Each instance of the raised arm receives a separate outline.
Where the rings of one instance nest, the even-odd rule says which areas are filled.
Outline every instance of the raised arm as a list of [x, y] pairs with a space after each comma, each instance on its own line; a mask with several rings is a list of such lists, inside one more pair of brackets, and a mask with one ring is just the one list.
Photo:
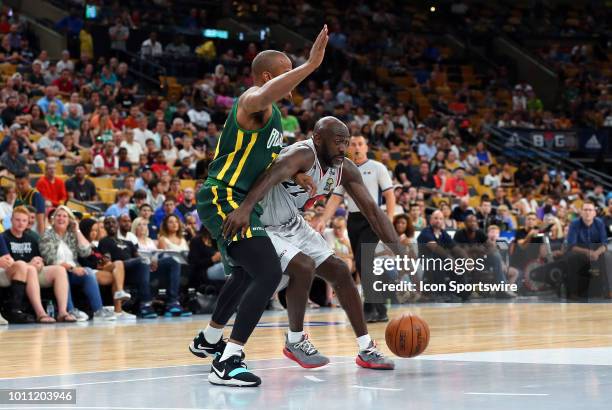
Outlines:
[[250, 215], [254, 207], [265, 195], [271, 188], [285, 180], [289, 179], [298, 173], [307, 171], [312, 165], [315, 159], [313, 151], [309, 147], [300, 146], [298, 147], [291, 147], [286, 151], [281, 153], [272, 164], [257, 180], [251, 188], [245, 199], [238, 208], [229, 214], [223, 223], [223, 236], [230, 239], [240, 231], [245, 232], [248, 227], [250, 220]]
[[266, 110], [271, 104], [281, 99], [287, 95], [322, 63], [328, 39], [328, 33], [327, 26], [325, 25], [314, 42], [310, 52], [310, 56], [306, 63], [270, 80], [260, 87], [253, 87], [245, 92], [240, 98], [238, 108], [248, 114], [252, 114]]
[[372, 198], [364, 184], [360, 173], [358, 169], [352, 161], [345, 159], [344, 161], [342, 179], [342, 186], [355, 202], [360, 211], [366, 218], [374, 231], [384, 244], [391, 247], [391, 250], [396, 254], [404, 254], [405, 250], [392, 224], [387, 216], [378, 206]]

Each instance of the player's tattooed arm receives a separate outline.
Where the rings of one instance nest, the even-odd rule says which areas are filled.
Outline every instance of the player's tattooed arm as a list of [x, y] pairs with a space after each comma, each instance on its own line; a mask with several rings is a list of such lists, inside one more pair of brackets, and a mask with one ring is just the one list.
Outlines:
[[343, 164], [342, 179], [341, 184], [355, 202], [360, 211], [366, 218], [374, 231], [384, 244], [390, 247], [395, 254], [403, 255], [406, 251], [399, 238], [392, 224], [387, 216], [374, 201], [363, 182], [361, 175], [356, 165], [350, 159], [345, 159]]
[[313, 151], [309, 148], [304, 146], [297, 146], [289, 149], [278, 156], [272, 164], [257, 180], [251, 188], [245, 199], [236, 210], [228, 214], [223, 223], [223, 234], [225, 238], [231, 238], [239, 232], [245, 233], [250, 223], [250, 215], [255, 205], [264, 198], [265, 194], [274, 186], [286, 180], [291, 178], [298, 173], [305, 172], [311, 168], [315, 159]]

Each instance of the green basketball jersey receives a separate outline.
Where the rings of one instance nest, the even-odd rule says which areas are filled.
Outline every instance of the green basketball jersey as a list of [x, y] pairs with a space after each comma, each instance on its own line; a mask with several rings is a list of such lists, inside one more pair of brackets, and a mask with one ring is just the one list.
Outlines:
[[208, 177], [221, 182], [225, 185], [245, 193], [249, 191], [252, 185], [262, 172], [267, 168], [280, 152], [283, 141], [283, 134], [281, 122], [281, 112], [274, 103], [272, 114], [265, 126], [259, 130], [249, 131], [241, 129], [236, 120], [238, 100], [236, 100], [227, 119], [217, 146], [214, 159], [210, 164]]

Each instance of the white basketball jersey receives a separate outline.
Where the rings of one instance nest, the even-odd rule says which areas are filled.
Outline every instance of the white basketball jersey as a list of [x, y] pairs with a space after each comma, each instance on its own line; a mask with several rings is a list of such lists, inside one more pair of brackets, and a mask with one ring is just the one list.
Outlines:
[[342, 172], [342, 165], [339, 168], [331, 167], [324, 172], [319, 162], [313, 140], [310, 139], [298, 142], [289, 147], [284, 148], [281, 153], [289, 149], [295, 149], [295, 147], [300, 145], [309, 147], [315, 155], [315, 159], [312, 166], [305, 174], [311, 177], [316, 185], [317, 189], [315, 196], [311, 197], [302, 187], [298, 185], [291, 179], [285, 181], [275, 186], [269, 191], [261, 202], [264, 212], [260, 219], [265, 226], [276, 226], [285, 224], [299, 215], [302, 210], [309, 205], [315, 202], [321, 197], [327, 196], [331, 192], [340, 184]]

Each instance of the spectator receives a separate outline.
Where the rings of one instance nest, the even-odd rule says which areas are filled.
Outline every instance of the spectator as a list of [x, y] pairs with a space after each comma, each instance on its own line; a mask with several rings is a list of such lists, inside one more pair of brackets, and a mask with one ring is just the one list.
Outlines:
[[129, 28], [123, 24], [123, 20], [119, 15], [115, 20], [115, 24], [109, 28], [109, 34], [111, 41], [110, 47], [112, 51], [113, 50], [126, 51], [126, 43], [129, 37]]
[[225, 274], [223, 264], [221, 261], [221, 255], [217, 247], [206, 228], [202, 227], [199, 232], [190, 242], [189, 247], [188, 262], [191, 267], [193, 272], [198, 273], [206, 273], [197, 281], [206, 283], [210, 281], [225, 281]]
[[180, 252], [188, 251], [188, 245], [184, 235], [184, 228], [183, 224], [177, 215], [172, 214], [168, 214], [163, 220], [160, 226], [158, 241], [159, 249], [163, 249]]
[[[144, 152], [146, 149], [147, 140], [151, 139], [155, 142], [155, 146], [159, 149], [161, 142], [161, 137], [157, 138], [154, 133], [147, 129], [147, 121], [146, 117], [142, 114], [138, 114], [137, 118], [136, 116], [137, 127], [133, 129], [134, 135], [134, 140], [140, 144]], [[127, 126], [127, 119], [126, 124]]]
[[157, 246], [155, 242], [149, 237], [148, 224], [148, 220], [142, 217], [137, 217], [132, 223], [131, 232], [137, 239], [136, 243], [140, 251], [151, 252], [157, 250]]
[[[7, 317], [9, 323], [32, 323], [36, 320], [29, 314], [22, 311], [22, 303], [25, 293], [28, 278], [33, 286], [32, 280], [33, 276], [30, 272], [32, 270], [24, 261], [16, 261], [11, 257], [4, 239], [0, 234], [0, 287], [10, 287], [10, 296], [5, 304], [4, 312]], [[51, 321], [44, 317], [42, 323], [47, 323]], [[6, 319], [0, 316], [0, 320], [6, 324]]]
[[41, 109], [44, 114], [47, 114], [50, 103], [55, 103], [57, 106], [57, 113], [61, 116], [65, 113], [65, 108], [62, 102], [56, 97], [57, 91], [57, 87], [53, 86], [47, 86], [45, 89], [45, 96], [38, 100], [37, 104]]
[[492, 156], [488, 150], [485, 147], [484, 143], [480, 140], [476, 145], [476, 153], [478, 160], [480, 163], [480, 165], [490, 165], [492, 161]]
[[[465, 253], [457, 245], [443, 227], [444, 222], [444, 218], [441, 211], [437, 210], [430, 215], [430, 224], [422, 230], [417, 239], [419, 246], [420, 254], [430, 258], [439, 258], [443, 259], [459, 257], [466, 257]], [[455, 271], [441, 270], [434, 270], [426, 271], [425, 274], [429, 281], [435, 283], [441, 283], [449, 279], [454, 280], [458, 283], [465, 283], [465, 275], [458, 275]], [[465, 292], [460, 295], [462, 300], [466, 301], [469, 297], [469, 292]], [[451, 294], [451, 301], [453, 296], [455, 294]]]
[[39, 140], [38, 144], [38, 148], [48, 157], [55, 157], [60, 158], [64, 156], [66, 152], [64, 145], [58, 140], [58, 128], [54, 125], [50, 125], [50, 126], [46, 134]]
[[[118, 227], [117, 220], [113, 217], [107, 217], [104, 221], [104, 227], [107, 232], [107, 236], [100, 241], [98, 248], [102, 254], [108, 256], [113, 262], [122, 260], [127, 274], [126, 278], [128, 283], [135, 283], [138, 287], [138, 296], [140, 300], [140, 317], [148, 319], [156, 318], [157, 315], [153, 309], [150, 288], [150, 268], [148, 263], [140, 257], [137, 246], [130, 242], [121, 240], [117, 237]], [[156, 267], [156, 262], [152, 260], [150, 263], [151, 267]]]
[[66, 189], [69, 199], [75, 199], [79, 201], [97, 201], [98, 197], [94, 183], [86, 176], [87, 172], [85, 165], [80, 163], [74, 167], [75, 176], [67, 180], [65, 184]]
[[195, 125], [199, 129], [206, 129], [208, 125], [211, 121], [211, 117], [209, 113], [206, 109], [206, 105], [203, 101], [196, 100], [193, 107], [187, 112], [190, 122]]
[[147, 227], [149, 232], [149, 237], [154, 240], [157, 240], [159, 227], [152, 221], [153, 211], [152, 207], [147, 203], [144, 204], [139, 207], [139, 217], [145, 219], [148, 223]]
[[161, 152], [163, 155], [169, 171], [174, 165], [178, 157], [178, 152], [176, 148], [172, 143], [172, 140], [168, 134], [164, 134], [161, 139]]
[[26, 158], [19, 153], [19, 143], [17, 139], [12, 138], [8, 144], [8, 148], [0, 157], [0, 164], [8, 170], [12, 175], [16, 175], [24, 173], [28, 171], [28, 162]]
[[350, 272], [354, 272], [355, 269], [353, 259], [353, 254], [348, 236], [346, 225], [346, 221], [344, 217], [334, 217], [331, 223], [331, 229], [326, 229], [323, 235], [329, 247], [333, 250], [335, 255], [346, 263]]
[[97, 244], [106, 234], [103, 229], [102, 224], [91, 218], [81, 220], [79, 226], [83, 234], [90, 242], [92, 246], [92, 254], [87, 258], [81, 258], [83, 265], [95, 270], [98, 283], [103, 286], [111, 285], [112, 287], [114, 310], [114, 316], [119, 320], [131, 320], [136, 318], [136, 316], [122, 310], [122, 303], [130, 299], [131, 295], [124, 290], [125, 273], [125, 269], [122, 261], [111, 262], [107, 256], [101, 254], [97, 248]]
[[14, 185], [9, 185], [4, 187], [3, 188], [3, 200], [0, 204], [0, 223], [5, 229], [10, 227], [10, 221], [15, 203], [17, 198], [17, 194], [16, 189]]
[[[606, 230], [604, 223], [601, 219], [596, 217], [596, 208], [594, 203], [588, 199], [583, 202], [580, 217], [571, 222], [569, 229], [567, 240], [568, 251], [563, 260], [567, 267], [568, 276], [575, 275], [579, 275], [593, 265], [597, 266], [601, 272], [605, 272], [607, 279], [606, 283], [607, 287], [605, 294], [607, 298], [612, 298], [612, 255], [607, 249], [608, 240]], [[581, 285], [577, 293], [585, 292], [588, 288], [588, 283]]]
[[459, 222], [464, 222], [466, 217], [469, 215], [474, 214], [474, 210], [469, 206], [469, 201], [467, 197], [461, 197], [459, 203], [453, 210], [451, 215], [453, 219]]
[[0, 115], [0, 117], [5, 127], [9, 127], [17, 120], [22, 121], [25, 119], [24, 115], [23, 110], [18, 107], [18, 98], [15, 96], [9, 96], [6, 100], [6, 108], [3, 109]]
[[183, 199], [179, 205], [177, 206], [177, 210], [181, 215], [186, 216], [192, 213], [196, 210], [196, 206], [195, 193], [193, 188], [188, 187], [183, 190]]
[[443, 226], [445, 230], [456, 231], [457, 229], [457, 222], [452, 216], [452, 211], [450, 205], [446, 202], [442, 202], [438, 205], [443, 215], [444, 220], [444, 224]]
[[434, 189], [436, 186], [434, 179], [429, 170], [429, 164], [426, 162], [422, 162], [419, 167], [419, 173], [412, 181], [412, 186], [417, 188], [421, 188]]
[[289, 107], [284, 104], [281, 108], [281, 120], [283, 132], [288, 133], [293, 136], [297, 132], [301, 132], [299, 123], [297, 119], [294, 115], [289, 115]]
[[161, 43], [157, 39], [157, 33], [154, 31], [150, 33], [149, 38], [142, 43], [140, 50], [140, 56], [143, 58], [151, 57], [156, 58], [162, 56], [163, 50]]
[[444, 191], [449, 193], [456, 197], [458, 197], [462, 199], [468, 197], [469, 193], [467, 184], [464, 178], [464, 169], [460, 167], [454, 170], [454, 177], [448, 179], [445, 184]]
[[416, 202], [411, 202], [410, 204], [409, 215], [412, 225], [416, 230], [420, 230], [426, 227], [426, 221], [421, 212], [420, 208]]
[[155, 163], [151, 167], [152, 171], [156, 174], [158, 178], [161, 178], [164, 174], [168, 175], [172, 175], [173, 171], [169, 166], [167, 162], [163, 151], [160, 151], [155, 154]]
[[115, 145], [111, 140], [105, 143], [103, 152], [95, 156], [93, 163], [93, 171], [92, 173], [99, 177], [104, 176], [110, 177], [111, 176], [115, 176], [119, 174], [119, 164], [118, 159], [115, 155], [114, 151], [115, 149]]
[[65, 72], [63, 71], [67, 69], [69, 73], [74, 72], [74, 64], [70, 59], [70, 54], [68, 50], [63, 50], [61, 54], [61, 59], [57, 62], [56, 67], [57, 71], [61, 73]]
[[46, 227], [45, 208], [45, 201], [42, 195], [35, 189], [31, 188], [28, 171], [23, 173], [15, 175], [15, 183], [17, 190], [17, 199], [15, 203], [17, 205], [33, 206], [35, 210], [35, 222], [34, 226], [39, 235], [43, 234]]
[[483, 181], [483, 185], [490, 187], [492, 189], [497, 189], [501, 184], [500, 176], [497, 171], [497, 166], [494, 164], [490, 164], [488, 168], [489, 168], [489, 173], [485, 176]]
[[40, 288], [46, 288], [52, 286], [58, 309], [57, 320], [61, 322], [75, 322], [76, 318], [67, 312], [73, 308], [70, 293], [67, 274], [65, 269], [58, 265], [45, 266], [39, 250], [38, 239], [27, 230], [29, 219], [29, 211], [23, 206], [15, 208], [11, 220], [11, 229], [2, 233], [3, 241], [5, 242], [9, 252], [14, 261], [20, 261], [27, 264], [27, 271], [26, 292], [36, 315], [36, 321], [40, 323], [54, 323], [55, 319], [48, 316], [42, 305], [40, 293]]
[[121, 190], [117, 192], [117, 202], [109, 207], [105, 212], [105, 217], [113, 217], [118, 218], [123, 214], [129, 215], [129, 206], [128, 206], [131, 195], [131, 192], [127, 190]]
[[181, 222], [184, 222], [184, 215], [177, 209], [176, 205], [176, 201], [173, 196], [169, 196], [163, 200], [163, 206], [162, 206], [156, 210], [153, 219], [154, 224], [160, 228], [164, 219], [169, 215], [174, 215], [178, 217]]
[[64, 183], [60, 178], [56, 178], [57, 159], [53, 157], [48, 157], [45, 162], [45, 174], [37, 181], [36, 188], [45, 199], [47, 207], [56, 207], [62, 204], [64, 204], [68, 197]]
[[436, 156], [437, 150], [436, 146], [434, 144], [432, 135], [427, 135], [424, 143], [419, 144], [418, 150], [418, 154], [420, 158], [425, 158], [426, 161], [430, 161]]
[[416, 177], [414, 168], [412, 165], [412, 159], [411, 155], [404, 155], [400, 157], [400, 158], [394, 170], [394, 176], [401, 184], [405, 186], [409, 186], [412, 180]]
[[107, 321], [116, 320], [115, 316], [103, 307], [102, 301], [94, 269], [83, 267], [78, 263], [78, 257], [90, 257], [92, 250], [91, 245], [80, 231], [78, 224], [71, 210], [65, 206], [61, 205], [55, 211], [52, 217], [51, 229], [45, 231], [40, 242], [40, 251], [46, 265], [59, 265], [65, 268], [68, 273], [70, 285], [82, 287], [87, 297], [95, 319]]

